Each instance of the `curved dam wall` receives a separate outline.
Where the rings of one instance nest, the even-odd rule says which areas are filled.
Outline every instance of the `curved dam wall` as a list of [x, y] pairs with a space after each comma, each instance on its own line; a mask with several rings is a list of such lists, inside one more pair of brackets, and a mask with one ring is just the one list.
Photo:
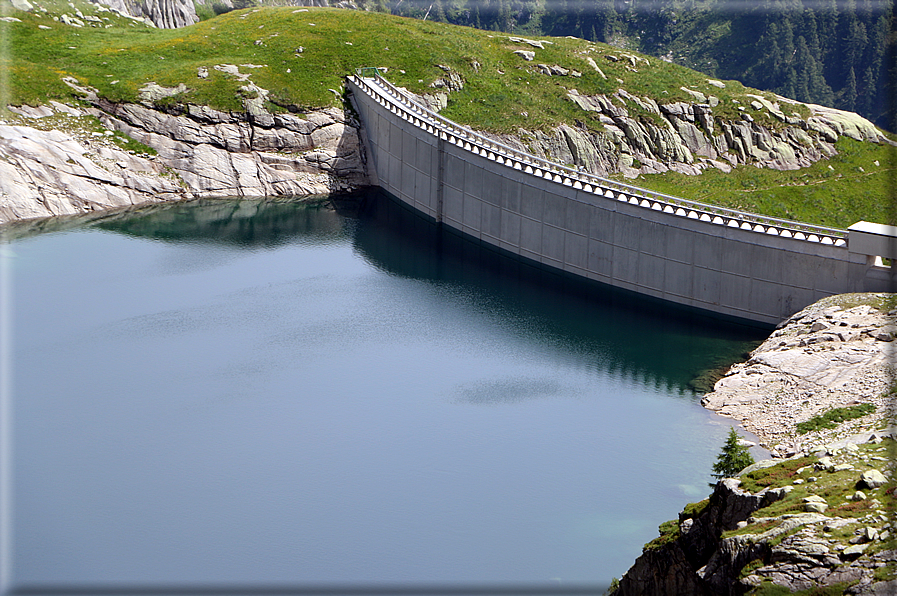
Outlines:
[[[851, 251], [849, 245], [854, 233], [774, 219], [682, 200], [571, 170], [499, 144], [425, 109], [377, 75], [372, 77], [352, 76], [346, 81], [364, 128], [371, 176], [376, 184], [418, 212], [483, 242], [541, 264], [635, 292], [724, 315], [766, 324], [775, 324], [822, 297], [838, 293], [891, 290], [891, 269], [875, 266], [874, 256]], [[874, 246], [892, 247], [894, 238], [888, 236]]]

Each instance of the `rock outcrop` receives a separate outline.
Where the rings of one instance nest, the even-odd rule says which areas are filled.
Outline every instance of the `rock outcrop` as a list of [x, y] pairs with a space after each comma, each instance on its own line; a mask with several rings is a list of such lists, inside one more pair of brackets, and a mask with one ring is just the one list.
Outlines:
[[[56, 103], [39, 108], [10, 108], [21, 115], [20, 125], [0, 125], [0, 223], [21, 219], [79, 213], [149, 202], [213, 196], [280, 196], [326, 194], [368, 185], [358, 123], [339, 109], [329, 108], [301, 115], [269, 113], [247, 107], [246, 112], [226, 113], [195, 105], [176, 105], [170, 113], [140, 104], [114, 104], [71, 82], [94, 106], [84, 110]], [[152, 149], [155, 155], [122, 148], [120, 132]], [[91, 121], [98, 130], [89, 131]]]
[[[746, 429], [756, 434], [776, 459], [761, 461], [741, 471], [738, 478], [720, 480], [708, 501], [686, 507], [677, 521], [661, 524], [661, 537], [651, 542], [620, 582], [614, 596], [677, 594], [696, 594], [706, 596], [745, 594], [763, 586], [795, 591], [836, 585], [849, 594], [889, 594], [897, 592], [897, 553], [894, 547], [893, 511], [896, 430], [893, 411], [895, 315], [894, 294], [846, 294], [825, 298], [789, 318], [743, 363], [734, 365], [703, 400], [704, 406], [739, 420]], [[795, 425], [827, 411], [860, 403], [875, 406], [875, 412], [799, 436]], [[754, 494], [742, 488], [745, 482], [752, 483]]]
[[[895, 380], [895, 310], [885, 306], [885, 296], [847, 294], [829, 297], [810, 305], [790, 318], [752, 353], [746, 362], [734, 365], [701, 401], [705, 407], [741, 422], [745, 429], [757, 435], [774, 456], [786, 456], [811, 448], [813, 443], [825, 443], [873, 424], [893, 413], [894, 403], [888, 392]], [[832, 408], [849, 406], [860, 402], [874, 405], [877, 412], [832, 430], [824, 430], [798, 435], [796, 425]], [[870, 305], [878, 301], [880, 308]]]
[[184, 27], [197, 23], [199, 20], [192, 0], [91, 0], [99, 4], [102, 4], [121, 14], [140, 19], [145, 19], [157, 27], [170, 29]]
[[[807, 103], [810, 115], [805, 118], [784, 112], [797, 102], [779, 96], [774, 103], [761, 95], [749, 95], [752, 109], [740, 113], [740, 119], [727, 120], [715, 115], [714, 110], [720, 104], [718, 98], [683, 87], [692, 100], [660, 104], [653, 99], [634, 95], [621, 88], [610, 95], [582, 95], [574, 88], [567, 91], [567, 98], [584, 111], [598, 113], [603, 130], [591, 130], [582, 125], [562, 125], [549, 132], [519, 130], [517, 134], [494, 136], [496, 140], [546, 159], [576, 167], [601, 176], [621, 173], [628, 178], [671, 171], [692, 175], [714, 168], [728, 173], [734, 166], [747, 164], [779, 170], [796, 170], [836, 154], [835, 142], [842, 136], [856, 140], [879, 143], [890, 142], [872, 123], [856, 114]], [[440, 78], [437, 92], [418, 96], [421, 104], [437, 111], [447, 106], [450, 92], [461, 87], [447, 84]], [[577, 70], [556, 65], [535, 64], [544, 76], [575, 77], [582, 76]], [[605, 58], [632, 62], [633, 66], [646, 59], [625, 54], [621, 56], [609, 55]], [[767, 115], [779, 126], [764, 126], [748, 112]], [[514, 50], [526, 62], [533, 60], [533, 50]], [[588, 57], [587, 64], [604, 76], [592, 57]], [[718, 81], [708, 81], [712, 86], [725, 85]], [[508, 38], [523, 43], [529, 40]], [[460, 79], [455, 72], [448, 75]]]
[[[854, 467], [867, 467], [889, 461], [877, 453], [886, 453], [889, 447], [876, 445], [882, 438], [876, 437], [862, 449], [854, 442], [845, 443], [852, 449], [840, 449], [830, 445], [828, 453], [840, 462], [820, 471], [810, 464], [794, 470], [810, 458], [781, 463], [776, 470], [764, 463], [741, 472], [741, 477], [770, 468], [772, 473], [762, 482], [786, 482], [786, 486], [767, 487], [753, 494], [741, 488], [741, 478], [720, 480], [709, 499], [686, 507], [677, 521], [661, 525], [661, 537], [646, 545], [643, 553], [621, 580], [613, 596], [644, 596], [678, 594], [717, 596], [745, 594], [764, 585], [795, 591], [836, 585], [848, 594], [891, 594], [897, 586], [897, 551], [892, 548], [893, 525], [880, 500], [853, 490], [859, 473]], [[826, 495], [793, 496], [803, 484]], [[836, 514], [826, 514], [828, 500], [838, 504]], [[766, 507], [778, 510], [773, 516], [758, 515]], [[874, 467], [862, 473], [885, 476]], [[852, 438], [861, 444], [871, 437], [863, 435]], [[809, 474], [829, 474], [825, 480]], [[888, 499], [880, 490], [877, 495]]]
[[740, 548], [737, 541], [720, 546], [720, 539], [723, 532], [735, 529], [755, 511], [784, 497], [789, 492], [781, 488], [752, 494], [739, 488], [740, 481], [736, 479], [724, 479], [717, 484], [711, 497], [697, 508], [680, 513], [678, 525], [667, 529], [668, 533], [662, 539], [646, 545], [644, 552], [621, 580], [616, 596], [690, 594], [697, 595], [723, 593], [728, 591], [716, 591], [711, 583], [722, 574], [706, 573], [708, 564], [713, 560], [714, 567], [725, 565], [731, 567], [743, 558], [749, 557], [742, 565], [753, 559], [751, 549]]
[[[793, 170], [805, 167], [836, 153], [834, 142], [841, 136], [872, 142], [888, 142], [871, 123], [854, 114], [819, 106], [810, 106], [813, 116], [805, 120], [795, 117], [787, 117], [789, 124], [778, 129], [767, 128], [744, 115], [742, 120], [726, 121], [716, 118], [710, 104], [680, 102], [659, 105], [649, 98], [639, 98], [621, 89], [609, 96], [583, 96], [574, 89], [568, 93], [568, 98], [586, 111], [599, 112], [604, 131], [591, 131], [581, 127], [560, 126], [549, 134], [521, 131], [514, 138], [506, 137], [505, 142], [518, 142], [540, 157], [579, 167], [602, 176], [621, 172], [627, 177], [671, 171], [694, 175], [712, 167], [728, 173], [734, 166], [747, 164], [779, 170]], [[771, 114], [781, 114], [777, 105], [770, 105]]]
[[155, 149], [159, 158], [197, 196], [235, 195], [246, 196], [317, 194], [354, 188], [367, 183], [357, 124], [349, 121], [342, 110], [331, 108], [308, 113], [302, 117], [290, 114], [255, 116], [245, 113], [233, 114], [220, 112], [203, 106], [184, 105], [182, 113], [169, 114], [136, 104], [113, 104], [99, 100], [97, 115], [103, 124]]
[[0, 223], [52, 215], [73, 214], [149, 202], [179, 199], [188, 196], [175, 178], [166, 175], [165, 166], [157, 161], [131, 154], [119, 148], [103, 136], [89, 140], [58, 130], [43, 131], [24, 126], [0, 126]]

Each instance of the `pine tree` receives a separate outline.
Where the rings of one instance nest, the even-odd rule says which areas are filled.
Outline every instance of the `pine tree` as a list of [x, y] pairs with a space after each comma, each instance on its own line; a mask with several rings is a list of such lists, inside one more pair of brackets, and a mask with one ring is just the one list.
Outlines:
[[732, 477], [739, 472], [754, 463], [754, 459], [750, 454], [747, 448], [739, 443], [740, 438], [734, 428], [730, 428], [730, 432], [713, 468], [712, 476], [718, 481], [724, 478]]
[[857, 84], [854, 70], [852, 66], [849, 71], [846, 84], [841, 94], [840, 108], [849, 111], [853, 111], [856, 109], [857, 89]]
[[508, 0], [499, 0], [498, 9], [498, 30], [508, 32], [512, 31], [512, 23], [510, 3]]
[[597, 0], [595, 8], [595, 14], [598, 31], [599, 40], [607, 43], [612, 39], [619, 25], [617, 14], [612, 0]]
[[778, 42], [779, 34], [778, 25], [771, 20], [756, 46], [763, 48], [762, 54], [755, 64], [746, 69], [744, 75], [744, 83], [761, 88], [771, 89], [778, 87], [778, 78], [783, 61], [783, 55]]
[[434, 9], [433, 20], [440, 22], [448, 22], [441, 0], [436, 0], [434, 4]]
[[878, 91], [876, 87], [876, 80], [871, 66], [866, 69], [863, 77], [861, 87], [861, 100], [857, 108], [862, 115], [875, 118], [872, 113], [874, 109]]
[[814, 65], [814, 58], [810, 53], [804, 36], [799, 36], [797, 40], [795, 58], [794, 62], [796, 66], [796, 86], [794, 99], [807, 103], [815, 101], [811, 97], [810, 93], [811, 83], [811, 75]]
[[[842, 71], [845, 81], [849, 70], [858, 66], [863, 56], [868, 40], [865, 26], [860, 21], [857, 17], [855, 8], [850, 11], [844, 11], [841, 24], [842, 30], [842, 42], [839, 49], [843, 62]], [[848, 2], [849, 6], [853, 2]]]

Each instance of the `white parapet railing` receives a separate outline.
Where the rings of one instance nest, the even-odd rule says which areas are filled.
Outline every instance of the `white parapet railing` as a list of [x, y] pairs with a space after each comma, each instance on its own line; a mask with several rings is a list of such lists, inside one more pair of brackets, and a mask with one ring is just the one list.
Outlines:
[[500, 165], [612, 200], [624, 201], [641, 207], [714, 224], [799, 240], [837, 246], [846, 246], [848, 234], [846, 230], [813, 225], [725, 208], [655, 192], [564, 166], [503, 144], [446, 118], [422, 105], [410, 94], [387, 81], [376, 68], [360, 68], [350, 77], [355, 84], [374, 100], [400, 118], [449, 143], [486, 158]]

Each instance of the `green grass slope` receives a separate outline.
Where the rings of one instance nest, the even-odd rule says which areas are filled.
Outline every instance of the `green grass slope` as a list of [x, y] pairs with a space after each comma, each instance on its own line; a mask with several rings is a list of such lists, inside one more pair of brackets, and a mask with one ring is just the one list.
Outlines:
[[[652, 58], [638, 61], [634, 69], [628, 60], [608, 61], [605, 54], [621, 54], [617, 49], [575, 38], [545, 38], [544, 50], [509, 40], [509, 35], [369, 12], [319, 8], [264, 8], [230, 12], [183, 29], [161, 31], [102, 10], [87, 1], [40, 0], [31, 13], [12, 10], [7, 0], [0, 0], [3, 15], [19, 20], [0, 22], [0, 33], [7, 49], [0, 58], [0, 67], [5, 71], [8, 105], [40, 105], [50, 99], [73, 101], [72, 91], [61, 79], [70, 75], [112, 101], [137, 101], [139, 89], [151, 81], [167, 87], [185, 83], [187, 91], [165, 102], [204, 104], [222, 110], [242, 111], [241, 88], [246, 83], [213, 68], [216, 64], [256, 65], [262, 68], [243, 68], [255, 84], [270, 91], [268, 109], [299, 112], [341, 104], [343, 78], [360, 66], [386, 67], [390, 81], [419, 93], [430, 91], [429, 84], [444, 74], [440, 64], [461, 74], [465, 88], [452, 94], [443, 115], [475, 128], [497, 133], [550, 129], [562, 123], [577, 123], [595, 131], [604, 129], [595, 113], [581, 110], [565, 97], [570, 88], [585, 94], [610, 94], [620, 89], [664, 103], [693, 100], [681, 87], [719, 96], [721, 103], [713, 112], [717, 119], [737, 116], [737, 106], [750, 103], [747, 93], [763, 94], [730, 80], [724, 90], [710, 86], [705, 75]], [[827, 225], [846, 226], [860, 219], [890, 222], [888, 181], [894, 170], [891, 149], [870, 144], [843, 142], [842, 153], [851, 159], [827, 162], [789, 175], [744, 166], [731, 175], [706, 174], [697, 178], [666, 175], [643, 181], [649, 185], [676, 195]], [[539, 72], [536, 63], [561, 66], [582, 73], [579, 77], [549, 77]], [[61, 13], [76, 14], [97, 18], [78, 29], [57, 20]], [[536, 61], [528, 62], [512, 52], [522, 49], [536, 51]], [[759, 122], [772, 128], [783, 124], [758, 112]], [[588, 57], [598, 63], [606, 78], [588, 64]], [[199, 67], [208, 68], [208, 79], [197, 77]], [[864, 169], [861, 186], [856, 184], [859, 167]]]

